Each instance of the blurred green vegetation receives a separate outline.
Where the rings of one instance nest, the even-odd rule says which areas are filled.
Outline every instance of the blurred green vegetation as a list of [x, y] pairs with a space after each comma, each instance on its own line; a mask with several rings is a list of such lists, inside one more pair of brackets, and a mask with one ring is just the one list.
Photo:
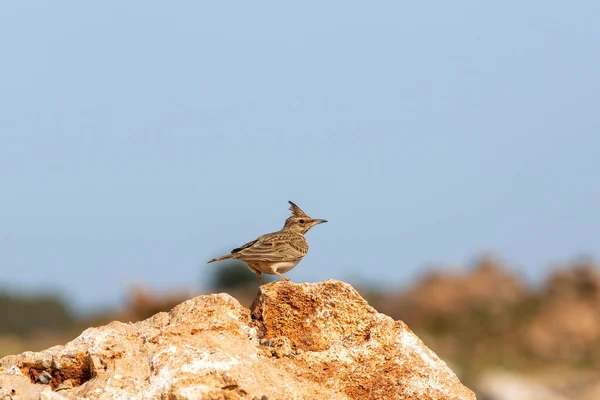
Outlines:
[[[260, 282], [257, 278], [255, 273], [250, 270], [243, 262], [232, 260], [230, 261], [223, 261], [214, 267], [214, 272], [211, 279], [211, 287], [217, 291], [224, 291], [233, 290], [250, 287], [256, 288]], [[263, 280], [267, 283], [275, 280], [275, 278], [271, 276], [262, 274]]]
[[18, 295], [6, 292], [0, 292], [0, 335], [5, 334], [11, 334], [28, 337], [41, 334], [48, 334], [62, 331], [74, 325], [76, 318], [64, 300], [55, 295], [49, 294], [37, 294], [32, 296]]

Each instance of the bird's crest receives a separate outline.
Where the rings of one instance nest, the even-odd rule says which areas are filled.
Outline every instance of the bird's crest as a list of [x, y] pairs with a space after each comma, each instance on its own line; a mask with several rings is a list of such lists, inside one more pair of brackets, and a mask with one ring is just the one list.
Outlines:
[[292, 201], [288, 201], [291, 206], [290, 205], [290, 210], [292, 214], [292, 216], [297, 217], [308, 217], [308, 215], [294, 203]]

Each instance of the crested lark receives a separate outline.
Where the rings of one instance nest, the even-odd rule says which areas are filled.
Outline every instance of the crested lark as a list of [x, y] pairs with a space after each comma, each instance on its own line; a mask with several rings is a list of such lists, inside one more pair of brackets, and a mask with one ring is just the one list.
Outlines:
[[287, 218], [283, 227], [280, 231], [266, 234], [238, 248], [232, 250], [229, 254], [212, 259], [207, 263], [229, 259], [235, 259], [243, 261], [255, 274], [263, 285], [262, 273], [279, 275], [287, 281], [291, 280], [282, 274], [294, 268], [307, 253], [309, 247], [304, 235], [313, 226], [328, 221], [321, 219], [314, 219], [310, 217], [295, 204], [289, 200], [291, 216]]

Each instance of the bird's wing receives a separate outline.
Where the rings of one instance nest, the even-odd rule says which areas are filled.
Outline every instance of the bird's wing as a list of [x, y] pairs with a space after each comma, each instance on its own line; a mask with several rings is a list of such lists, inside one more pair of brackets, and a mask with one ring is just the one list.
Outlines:
[[232, 253], [237, 253], [257, 243], [258, 239], [257, 239], [243, 245], [238, 248], [233, 249], [231, 252]]
[[300, 259], [305, 256], [308, 250], [308, 246], [306, 240], [300, 235], [294, 233], [282, 232], [276, 232], [269, 234], [263, 235], [256, 240], [245, 245], [236, 250], [238, 255], [236, 258], [242, 260], [248, 260], [271, 261], [277, 262], [282, 261], [295, 261]]

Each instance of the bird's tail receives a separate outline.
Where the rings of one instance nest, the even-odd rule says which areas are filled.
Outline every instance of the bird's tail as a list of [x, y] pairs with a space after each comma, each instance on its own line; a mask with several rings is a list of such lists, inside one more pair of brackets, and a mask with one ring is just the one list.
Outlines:
[[227, 259], [230, 259], [236, 256], [236, 254], [234, 253], [230, 254], [229, 254], [222, 256], [214, 258], [207, 262], [208, 263], [210, 263]]

